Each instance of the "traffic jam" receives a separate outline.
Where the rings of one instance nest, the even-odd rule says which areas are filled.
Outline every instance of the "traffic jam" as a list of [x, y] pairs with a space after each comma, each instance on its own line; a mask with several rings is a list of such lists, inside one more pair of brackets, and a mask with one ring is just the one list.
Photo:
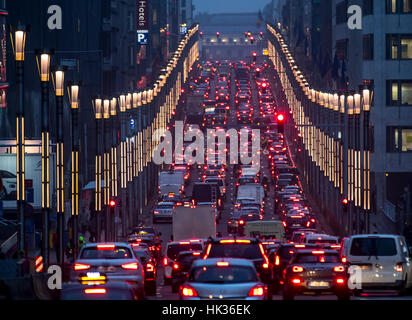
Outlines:
[[[326, 232], [318, 211], [311, 204], [302, 185], [301, 172], [295, 164], [293, 150], [286, 134], [289, 112], [278, 107], [278, 98], [274, 89], [275, 81], [266, 62], [257, 62], [255, 53], [241, 61], [199, 61], [198, 68], [191, 76], [183, 104], [186, 108], [182, 118], [185, 134], [192, 134], [193, 140], [183, 142], [183, 151], [197, 156], [190, 159], [175, 157], [172, 164], [162, 166], [158, 179], [158, 184], [143, 220], [123, 242], [107, 243], [91, 243], [84, 245], [72, 266], [70, 281], [64, 284], [61, 294], [62, 300], [254, 300], [282, 300], [318, 299], [345, 300], [367, 298], [374, 295], [369, 290], [386, 290], [389, 294], [402, 295], [412, 286], [412, 265], [404, 258], [408, 250], [403, 237], [394, 235], [357, 235], [342, 238]], [[243, 152], [252, 160], [252, 139], [258, 135], [260, 147], [256, 155], [260, 161], [234, 161], [228, 150], [233, 141], [228, 129], [248, 132], [248, 140], [235, 138], [238, 147], [236, 158]], [[192, 145], [199, 134], [206, 140], [206, 132], [209, 128], [215, 130], [214, 149], [202, 152]], [[226, 132], [225, 139], [218, 139], [218, 131]], [[226, 150], [225, 156], [221, 157], [220, 149]], [[204, 161], [192, 161], [202, 156]]]

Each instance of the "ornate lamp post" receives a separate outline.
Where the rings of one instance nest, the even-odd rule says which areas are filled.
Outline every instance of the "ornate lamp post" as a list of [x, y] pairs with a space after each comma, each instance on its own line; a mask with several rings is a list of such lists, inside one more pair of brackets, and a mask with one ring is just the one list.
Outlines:
[[26, 256], [25, 239], [25, 224], [24, 213], [25, 191], [25, 147], [24, 126], [25, 128], [24, 119], [25, 114], [24, 105], [24, 66], [25, 52], [26, 28], [22, 26], [18, 26], [15, 30], [11, 29], [11, 39], [12, 47], [16, 64], [16, 81], [17, 95], [16, 118], [16, 153], [17, 193], [17, 200], [19, 223], [20, 223], [18, 233], [18, 246], [19, 252], [23, 251]]

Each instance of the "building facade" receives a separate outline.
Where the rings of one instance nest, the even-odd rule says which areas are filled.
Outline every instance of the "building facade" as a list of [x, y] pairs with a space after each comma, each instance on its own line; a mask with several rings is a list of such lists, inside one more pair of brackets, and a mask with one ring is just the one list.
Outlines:
[[[333, 33], [334, 52], [345, 61], [347, 90], [352, 91], [358, 91], [364, 86], [368, 86], [374, 90], [373, 105], [371, 109], [370, 126], [373, 144], [373, 152], [371, 156], [372, 186], [372, 204], [375, 214], [382, 215], [398, 226], [402, 216], [411, 216], [410, 199], [410, 192], [412, 185], [412, 31], [412, 0], [395, 0], [391, 1], [373, 0], [335, 0], [332, 7], [333, 13]], [[352, 5], [359, 5], [362, 9], [362, 30], [349, 30], [347, 22], [347, 8]]]

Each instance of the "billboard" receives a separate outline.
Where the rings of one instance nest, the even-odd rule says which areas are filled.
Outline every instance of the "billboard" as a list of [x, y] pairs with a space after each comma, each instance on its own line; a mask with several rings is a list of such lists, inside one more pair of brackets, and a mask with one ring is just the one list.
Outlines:
[[149, 1], [147, 0], [137, 0], [137, 20], [136, 18], [137, 24], [137, 44], [140, 45], [146, 45], [148, 44], [148, 40], [149, 32], [148, 34], [149, 24]]

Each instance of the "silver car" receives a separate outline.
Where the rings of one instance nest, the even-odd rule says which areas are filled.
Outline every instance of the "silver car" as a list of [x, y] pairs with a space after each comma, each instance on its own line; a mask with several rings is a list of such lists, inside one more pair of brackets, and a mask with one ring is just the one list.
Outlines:
[[71, 274], [71, 281], [77, 282], [80, 277], [88, 277], [98, 273], [106, 275], [108, 281], [121, 281], [126, 282], [132, 286], [139, 298], [144, 298], [144, 267], [134, 253], [130, 245], [126, 243], [117, 242], [113, 243], [97, 243], [85, 244], [82, 248], [73, 266]]
[[175, 203], [173, 202], [159, 202], [153, 211], [153, 223], [155, 223], [161, 220], [171, 222], [175, 208]]
[[212, 258], [203, 260], [197, 260], [193, 262], [188, 279], [179, 289], [180, 300], [220, 300], [224, 299], [243, 300], [263, 300], [267, 299], [267, 286], [261, 282], [254, 266], [253, 262], [245, 259], [227, 258]]

